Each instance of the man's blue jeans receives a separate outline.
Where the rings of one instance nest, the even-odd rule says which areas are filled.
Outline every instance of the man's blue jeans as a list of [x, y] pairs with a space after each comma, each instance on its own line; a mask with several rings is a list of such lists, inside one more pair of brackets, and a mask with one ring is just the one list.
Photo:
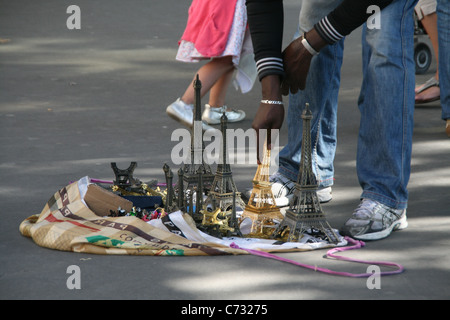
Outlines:
[[439, 48], [439, 69], [440, 91], [440, 98], [442, 109], [442, 120], [450, 119], [450, 54], [450, 0], [437, 0], [437, 7]]
[[[413, 10], [417, 0], [397, 0], [380, 12], [380, 29], [369, 29], [363, 25], [362, 45], [363, 49], [363, 79], [358, 104], [361, 114], [357, 154], [357, 175], [363, 191], [361, 197], [372, 199], [394, 208], [401, 209], [406, 208], [408, 197], [407, 185], [409, 181], [413, 125], [415, 68], [413, 60]], [[305, 90], [289, 97], [289, 108], [287, 114], [288, 142], [279, 155], [279, 172], [293, 180], [297, 179], [299, 165], [301, 154], [302, 126], [301, 114], [305, 104], [309, 102], [313, 115], [311, 134], [313, 149], [313, 168], [321, 187], [333, 186], [334, 172], [333, 165], [337, 142], [336, 134], [337, 126], [337, 107], [344, 42], [343, 40], [321, 50], [320, 54], [312, 59]], [[299, 33], [311, 29], [314, 23], [329, 12], [329, 5], [337, 6], [340, 1], [314, 0], [303, 0], [299, 26]], [[323, 10], [319, 15], [316, 10]]]

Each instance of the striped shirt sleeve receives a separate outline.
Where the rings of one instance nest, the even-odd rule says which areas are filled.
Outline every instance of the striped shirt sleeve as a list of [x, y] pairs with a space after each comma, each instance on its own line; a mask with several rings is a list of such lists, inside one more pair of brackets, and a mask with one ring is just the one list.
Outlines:
[[[248, 19], [253, 45], [258, 74], [260, 80], [268, 75], [277, 75], [284, 77], [285, 72], [283, 68], [282, 52], [281, 52], [283, 33], [283, 25], [284, 21], [283, 12], [283, 0], [246, 0]], [[316, 23], [314, 27], [325, 42], [329, 44], [335, 43], [364, 23], [373, 13], [366, 10], [372, 5], [377, 5], [381, 10], [394, 0], [343, 0], [339, 6], [337, 7], [325, 17]]]
[[283, 76], [284, 74], [283, 62], [282, 58], [276, 57], [265, 57], [267, 58], [262, 58], [256, 61], [256, 66], [258, 74], [260, 79], [267, 75], [278, 75]]
[[259, 80], [269, 75], [278, 75], [284, 78], [284, 72], [282, 56], [282, 46], [284, 21], [283, 0], [246, 0], [249, 27], [251, 35]]
[[337, 31], [334, 26], [330, 23], [328, 17], [326, 16], [320, 21], [315, 25], [315, 28], [319, 34], [328, 44], [332, 44], [340, 40], [344, 37], [344, 35]]
[[378, 6], [381, 10], [391, 3], [394, 0], [345, 0], [335, 9], [313, 26], [319, 34], [328, 44], [332, 44], [338, 41], [350, 33], [361, 25], [371, 16], [373, 12], [367, 11], [370, 6], [374, 5]]

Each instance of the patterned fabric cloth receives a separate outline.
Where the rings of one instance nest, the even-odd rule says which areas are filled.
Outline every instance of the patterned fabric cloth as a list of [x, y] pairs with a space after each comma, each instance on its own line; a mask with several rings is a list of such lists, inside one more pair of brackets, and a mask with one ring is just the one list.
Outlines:
[[83, 194], [86, 187], [86, 179], [82, 179], [60, 190], [49, 200], [40, 214], [32, 216], [22, 222], [19, 228], [22, 235], [32, 238], [35, 243], [43, 247], [59, 250], [66, 251], [100, 254], [145, 255], [213, 255], [242, 254], [243, 251], [219, 245], [212, 246], [194, 242], [170, 232], [155, 227], [140, 219], [133, 216], [114, 217], [100, 216], [93, 212], [85, 203]]
[[[22, 235], [30, 238], [40, 246], [56, 250], [100, 254], [179, 256], [249, 254], [243, 249], [232, 248], [232, 244], [237, 244], [240, 248], [261, 250], [266, 252], [285, 251], [307, 251], [321, 248], [334, 247], [334, 245], [305, 236], [298, 242], [282, 243], [278, 241], [267, 239], [237, 238], [225, 238], [221, 239], [205, 234], [196, 228], [195, 223], [189, 215], [179, 211], [172, 213], [161, 219], [156, 219], [148, 222], [133, 216], [112, 217], [102, 215], [107, 211], [117, 209], [114, 204], [102, 200], [101, 207], [97, 204], [95, 213], [85, 196], [90, 184], [87, 176], [56, 192], [47, 203], [40, 214], [33, 215], [23, 221], [20, 225], [19, 230]], [[122, 198], [106, 190], [109, 199]], [[339, 246], [346, 245], [344, 240]]]

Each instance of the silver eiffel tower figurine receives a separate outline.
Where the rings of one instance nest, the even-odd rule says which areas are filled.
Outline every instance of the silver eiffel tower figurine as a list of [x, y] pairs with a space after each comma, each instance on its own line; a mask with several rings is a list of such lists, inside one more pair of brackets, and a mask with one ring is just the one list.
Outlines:
[[[202, 196], [209, 190], [214, 179], [214, 175], [211, 170], [210, 166], [204, 160], [204, 150], [203, 135], [201, 115], [201, 96], [200, 94], [202, 85], [198, 75], [198, 73], [193, 83], [195, 95], [193, 124], [191, 134], [191, 153], [189, 161], [185, 163], [179, 176], [183, 181], [183, 188], [178, 190], [180, 201], [179, 205], [190, 213], [197, 222], [201, 218], [201, 214], [199, 212], [202, 208], [203, 200]], [[195, 205], [196, 209], [194, 211], [194, 201], [198, 200]], [[181, 198], [183, 198], [184, 204], [181, 203]], [[184, 192], [183, 196], [179, 192]]]
[[191, 134], [191, 153], [189, 161], [183, 165], [183, 178], [186, 186], [192, 184], [196, 185], [198, 182], [198, 171], [201, 170], [204, 186], [205, 188], [209, 188], [214, 179], [214, 175], [209, 165], [204, 160], [204, 150], [203, 135], [201, 115], [201, 96], [200, 94], [202, 85], [198, 75], [198, 73], [193, 83], [195, 95], [193, 124]]
[[334, 244], [339, 243], [339, 238], [329, 224], [321, 207], [317, 194], [318, 183], [312, 169], [312, 155], [311, 136], [310, 132], [312, 115], [307, 102], [305, 109], [302, 114], [303, 124], [302, 151], [298, 179], [295, 185], [294, 196], [286, 213], [284, 218], [271, 237], [276, 238], [284, 238], [288, 232], [287, 241], [298, 241], [302, 236], [302, 234], [309, 234], [313, 236], [325, 239]]
[[220, 154], [220, 162], [218, 163], [214, 179], [209, 192], [207, 201], [208, 203], [213, 202], [223, 211], [227, 211], [232, 207], [238, 206], [243, 209], [246, 206], [241, 197], [241, 193], [238, 191], [232, 176], [231, 168], [228, 160], [227, 141], [226, 136], [228, 120], [224, 112], [221, 118], [222, 146]]

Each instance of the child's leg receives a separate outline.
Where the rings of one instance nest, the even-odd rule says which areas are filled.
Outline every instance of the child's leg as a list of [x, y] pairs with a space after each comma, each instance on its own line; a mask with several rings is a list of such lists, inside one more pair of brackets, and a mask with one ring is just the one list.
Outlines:
[[213, 86], [210, 91], [209, 101], [209, 105], [214, 108], [220, 108], [224, 106], [225, 104], [225, 99], [228, 88], [233, 76], [234, 70], [234, 68], [233, 68], [223, 74], [216, 82]]
[[226, 112], [226, 116], [229, 122], [236, 122], [241, 121], [245, 118], [246, 114], [243, 110], [237, 110], [230, 108], [226, 107], [225, 103], [225, 99], [229, 85], [233, 77], [234, 69], [235, 68], [231, 68], [222, 75], [211, 88], [209, 98], [209, 103], [205, 105], [204, 113], [203, 111], [202, 116], [202, 120], [209, 124], [220, 124], [223, 112]]
[[[222, 76], [227, 73], [231, 70], [233, 70], [232, 57], [230, 56], [227, 56], [219, 58], [215, 58], [210, 61], [199, 69], [197, 73], [202, 84], [201, 93], [201, 97], [211, 90], [211, 89]], [[180, 99], [187, 104], [194, 104], [194, 95], [193, 80], [186, 90], [184, 94]]]

